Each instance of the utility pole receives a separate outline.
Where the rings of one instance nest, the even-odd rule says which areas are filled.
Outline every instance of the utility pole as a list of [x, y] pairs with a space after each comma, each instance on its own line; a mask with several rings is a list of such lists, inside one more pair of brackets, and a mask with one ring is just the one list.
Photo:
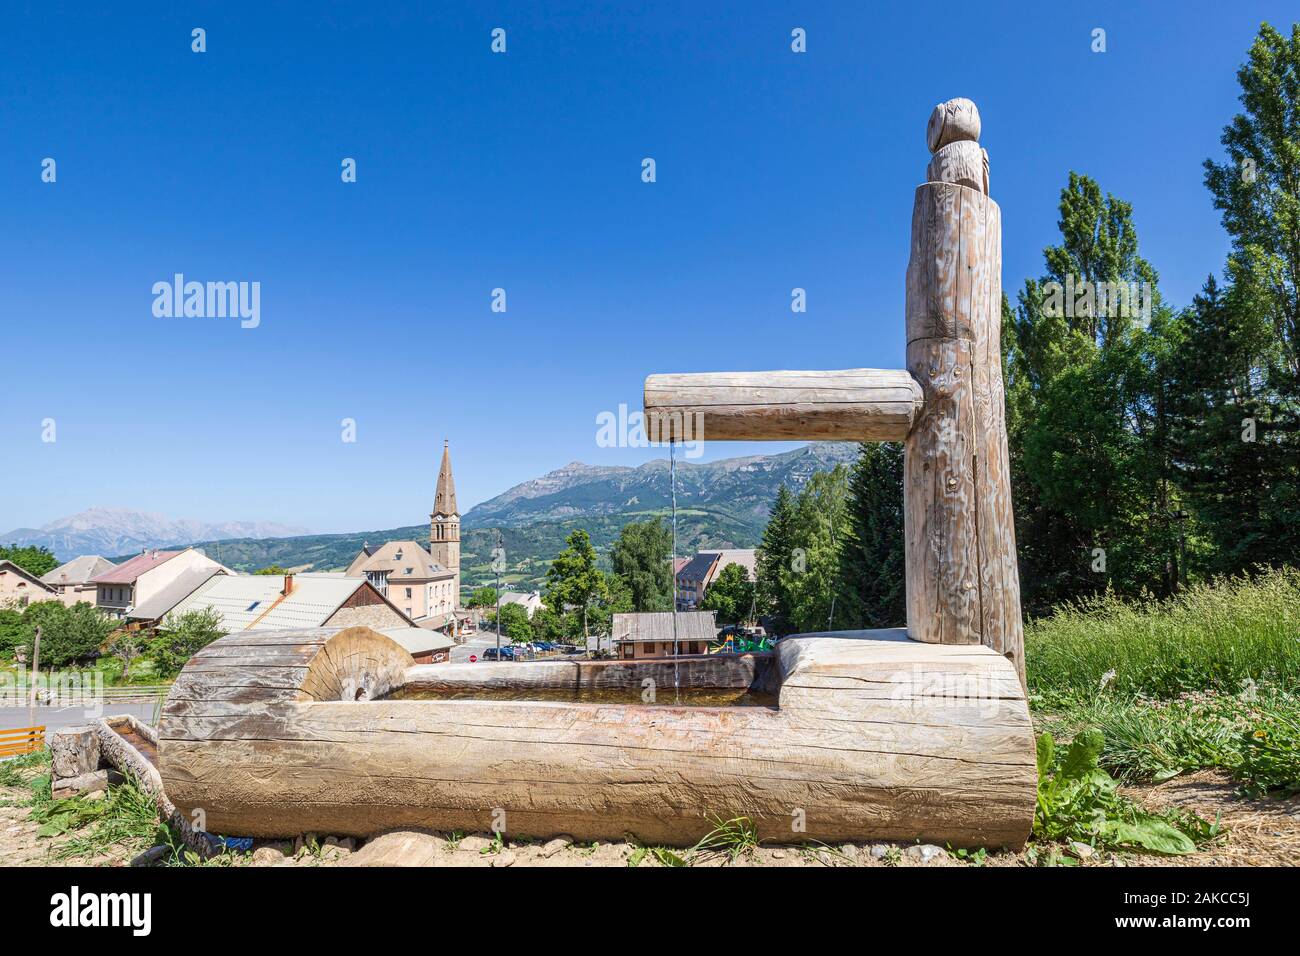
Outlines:
[[496, 659], [500, 662], [501, 632], [501, 600], [500, 577], [501, 566], [504, 560], [504, 553], [502, 543], [502, 535], [498, 528], [498, 545], [493, 564], [496, 584], [496, 644], [497, 654]]
[[36, 626], [34, 630], [33, 655], [31, 670], [31, 684], [29, 702], [29, 726], [35, 726], [35, 711], [37, 700], [37, 688], [39, 676], [41, 631], [41, 626]]

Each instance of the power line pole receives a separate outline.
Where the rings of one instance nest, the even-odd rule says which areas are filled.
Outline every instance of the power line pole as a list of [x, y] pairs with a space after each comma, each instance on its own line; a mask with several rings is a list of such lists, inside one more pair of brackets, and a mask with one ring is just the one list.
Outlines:
[[35, 711], [37, 699], [37, 688], [39, 676], [41, 632], [41, 626], [36, 626], [34, 630], [33, 657], [31, 671], [32, 676], [29, 701], [29, 726], [35, 726]]
[[501, 566], [504, 561], [504, 552], [502, 544], [502, 535], [498, 528], [498, 545], [493, 564], [495, 574], [496, 608], [496, 659], [500, 662], [501, 632], [501, 600], [500, 577]]

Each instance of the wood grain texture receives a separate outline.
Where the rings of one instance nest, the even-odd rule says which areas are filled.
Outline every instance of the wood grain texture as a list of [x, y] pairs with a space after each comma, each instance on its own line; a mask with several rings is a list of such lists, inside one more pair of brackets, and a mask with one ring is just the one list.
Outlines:
[[907, 365], [927, 395], [923, 410], [905, 445], [905, 523], [908, 621], [910, 635], [918, 641], [955, 644], [983, 643], [1012, 661], [1023, 683], [1023, 643], [1007, 448], [1000, 348], [1001, 296], [1001, 232], [999, 207], [978, 189], [957, 184], [930, 182], [918, 188], [914, 202], [912, 244], [906, 286]]
[[652, 442], [677, 437], [687, 440], [826, 440], [901, 441], [906, 437], [923, 401], [922, 390], [907, 372], [901, 370], [853, 369], [833, 371], [782, 371], [652, 375], [646, 379], [644, 394], [647, 433]]
[[936, 105], [927, 123], [927, 146], [932, 154], [951, 143], [964, 140], [978, 142], [981, 132], [981, 119], [976, 103], [966, 98], [955, 98]]
[[985, 192], [986, 173], [984, 152], [977, 142], [965, 141], [957, 141], [949, 144], [938, 150], [931, 159], [927, 171], [927, 181], [949, 183], [964, 185], [981, 192]]
[[[717, 818], [750, 817], [765, 841], [918, 839], [961, 846], [1019, 846], [1028, 835], [1033, 812], [1035, 771], [1032, 730], [1023, 694], [1010, 663], [984, 648], [918, 644], [900, 630], [792, 637], [780, 642], [778, 707], [685, 707], [486, 700], [333, 700], [263, 688], [265, 700], [233, 703], [221, 694], [204, 700], [199, 684], [166, 704], [159, 736], [161, 773], [169, 798], [182, 810], [203, 808], [211, 832], [284, 837], [307, 831], [364, 837], [392, 829], [487, 830], [502, 809], [508, 834], [545, 837], [568, 833], [581, 840], [634, 837], [651, 842], [687, 846], [709, 831]], [[354, 667], [368, 657], [379, 670], [392, 663], [386, 637], [352, 634], [347, 658], [338, 659], [327, 636], [306, 667], [328, 670], [337, 659]], [[344, 673], [322, 682], [347, 692], [358, 680]], [[533, 662], [528, 681], [546, 683], [545, 662]], [[558, 683], [568, 679], [573, 669], [557, 661]], [[208, 655], [207, 662], [229, 660], [231, 669], [245, 666], [238, 659]]]

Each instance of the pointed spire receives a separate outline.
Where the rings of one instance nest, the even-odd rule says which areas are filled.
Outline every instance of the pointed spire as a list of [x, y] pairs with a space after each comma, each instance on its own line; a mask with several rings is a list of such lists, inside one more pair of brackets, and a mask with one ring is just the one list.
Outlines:
[[458, 515], [456, 496], [449, 451], [449, 442], [444, 439], [444, 448], [437, 485], [434, 509], [432, 513], [443, 515]]

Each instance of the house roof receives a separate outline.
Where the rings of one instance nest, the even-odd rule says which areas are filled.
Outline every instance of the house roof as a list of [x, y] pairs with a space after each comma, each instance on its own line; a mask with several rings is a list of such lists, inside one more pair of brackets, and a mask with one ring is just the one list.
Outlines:
[[38, 577], [19, 565], [7, 559], [0, 560], [0, 572], [7, 572], [14, 573], [32, 583], [41, 590], [46, 591], [53, 592], [53, 589], [47, 585]]
[[219, 567], [199, 567], [185, 570], [173, 581], [142, 603], [131, 609], [126, 616], [131, 619], [153, 621], [162, 619], [180, 603], [215, 575], [226, 573]]
[[143, 574], [183, 553], [183, 551], [167, 551], [153, 550], [145, 552], [91, 578], [89, 583], [100, 584], [133, 584]]
[[455, 645], [455, 641], [439, 632], [416, 627], [396, 627], [379, 629], [381, 633], [392, 639], [413, 655], [432, 651], [447, 650]]
[[706, 581], [718, 559], [718, 552], [700, 552], [678, 571], [677, 578], [683, 581]]
[[679, 612], [617, 613], [613, 615], [612, 638], [614, 642], [639, 642], [643, 641], [670, 642], [674, 640], [674, 617], [676, 617], [676, 641], [716, 641], [717, 629], [714, 611], [686, 611]]
[[503, 605], [511, 603], [525, 605], [535, 602], [541, 603], [540, 593], [536, 591], [528, 592], [502, 591], [500, 594], [500, 601]]
[[117, 567], [113, 563], [98, 555], [81, 555], [63, 564], [42, 576], [41, 581], [52, 586], [60, 586], [86, 584], [97, 575], [105, 573]]
[[457, 507], [455, 487], [453, 478], [449, 452], [449, 443], [445, 440], [444, 448], [436, 490], [434, 509], [431, 516], [436, 515], [450, 516], [459, 514]]
[[455, 573], [435, 562], [427, 550], [416, 541], [389, 541], [377, 549], [372, 548], [369, 557], [362, 550], [347, 570], [347, 574], [354, 577], [362, 576], [367, 572], [387, 571], [389, 584], [400, 584], [404, 581], [439, 580], [453, 578]]
[[730, 549], [713, 552], [703, 552], [716, 554], [719, 558], [712, 569], [707, 584], [711, 582], [725, 567], [731, 564], [738, 564], [745, 568], [751, 581], [755, 580], [757, 575], [757, 549]]
[[192, 610], [215, 609], [222, 617], [223, 626], [231, 632], [252, 629], [271, 630], [321, 626], [360, 588], [374, 588], [363, 578], [304, 573], [293, 576], [293, 587], [288, 595], [283, 595], [284, 575], [218, 575], [211, 578], [174, 608], [173, 613], [182, 614]]

